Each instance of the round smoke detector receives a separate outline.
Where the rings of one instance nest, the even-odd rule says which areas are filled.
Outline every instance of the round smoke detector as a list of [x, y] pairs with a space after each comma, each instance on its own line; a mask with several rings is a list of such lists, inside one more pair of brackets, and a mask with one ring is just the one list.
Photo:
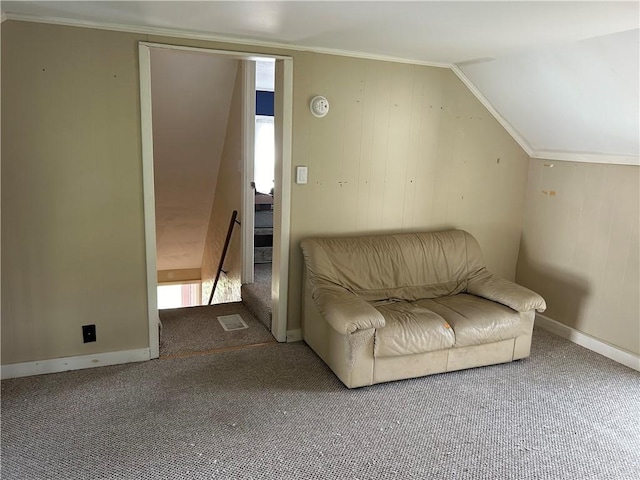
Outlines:
[[316, 117], [324, 117], [328, 113], [329, 109], [329, 102], [325, 97], [321, 96], [316, 96], [311, 99], [310, 106], [311, 113]]

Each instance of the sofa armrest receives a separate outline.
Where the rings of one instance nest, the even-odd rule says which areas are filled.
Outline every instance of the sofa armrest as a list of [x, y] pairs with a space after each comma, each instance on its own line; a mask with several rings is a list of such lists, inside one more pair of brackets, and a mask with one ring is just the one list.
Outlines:
[[341, 287], [330, 285], [323, 285], [314, 287], [312, 293], [312, 297], [317, 309], [324, 319], [339, 333], [346, 335], [362, 330], [373, 328], [379, 328], [385, 326], [385, 320], [381, 313], [368, 303], [353, 293]]
[[536, 293], [515, 283], [496, 276], [486, 271], [469, 280], [467, 287], [467, 292], [474, 295], [503, 304], [519, 312], [525, 312], [534, 309], [542, 313], [546, 308], [546, 304], [544, 299]]

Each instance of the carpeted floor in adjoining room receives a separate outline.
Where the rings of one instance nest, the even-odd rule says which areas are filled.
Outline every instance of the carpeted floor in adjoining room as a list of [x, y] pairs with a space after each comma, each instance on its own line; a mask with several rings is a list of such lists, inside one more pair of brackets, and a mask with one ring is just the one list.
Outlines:
[[637, 480], [640, 469], [640, 373], [536, 328], [531, 358], [516, 362], [348, 390], [304, 343], [276, 344], [217, 353], [2, 381], [1, 467], [3, 480], [60, 479], [194, 479], [321, 479], [606, 480]]
[[271, 322], [272, 318], [271, 309], [272, 271], [272, 263], [266, 264], [254, 264], [254, 283], [244, 284], [241, 287], [241, 291], [242, 301], [258, 320], [264, 324], [267, 329], [271, 329]]
[[[273, 343], [277, 341], [266, 327], [240, 302], [161, 310], [159, 314], [162, 325], [162, 331], [160, 341], [160, 357], [206, 352], [265, 343]], [[231, 331], [225, 331], [216, 318], [225, 315], [239, 314], [245, 322], [249, 328]]]

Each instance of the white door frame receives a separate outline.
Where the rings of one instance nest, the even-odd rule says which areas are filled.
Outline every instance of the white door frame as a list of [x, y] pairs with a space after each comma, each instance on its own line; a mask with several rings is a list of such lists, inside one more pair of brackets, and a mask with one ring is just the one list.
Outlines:
[[[144, 212], [147, 286], [147, 298], [150, 358], [159, 358], [159, 319], [157, 305], [156, 225], [155, 224], [155, 190], [154, 181], [150, 49], [155, 48], [190, 51], [221, 55], [240, 60], [254, 60], [265, 57], [276, 59], [277, 71], [281, 72], [282, 91], [276, 94], [276, 111], [280, 111], [282, 115], [276, 117], [276, 132], [281, 131], [281, 136], [276, 138], [276, 192], [280, 192], [274, 202], [274, 257], [272, 283], [272, 333], [278, 342], [286, 342], [287, 332], [288, 271], [289, 255], [291, 176], [292, 101], [293, 93], [293, 58], [284, 56], [257, 54], [163, 44], [139, 41], [140, 91]], [[253, 163], [253, 146], [247, 150], [247, 145], [251, 142], [245, 136], [249, 133], [245, 130], [243, 169], [249, 161], [247, 157], [251, 154], [250, 162]], [[245, 100], [243, 110], [243, 118], [246, 123], [247, 102]], [[246, 195], [243, 187], [243, 202]]]
[[243, 91], [244, 95], [242, 105], [243, 146], [242, 155], [243, 159], [242, 186], [241, 235], [241, 253], [242, 257], [241, 268], [241, 284], [254, 283], [254, 238], [255, 204], [254, 174], [255, 166], [255, 114], [256, 110], [255, 75], [255, 62], [249, 61], [243, 61]]

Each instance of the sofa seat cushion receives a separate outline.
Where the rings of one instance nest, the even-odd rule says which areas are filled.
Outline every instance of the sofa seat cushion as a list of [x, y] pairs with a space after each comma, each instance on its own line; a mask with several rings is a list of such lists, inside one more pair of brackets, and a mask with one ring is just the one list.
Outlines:
[[384, 316], [385, 326], [376, 329], [374, 341], [374, 357], [385, 357], [416, 354], [446, 349], [455, 345], [455, 335], [450, 325], [438, 314], [413, 302], [389, 302], [375, 307]]
[[504, 305], [469, 294], [459, 294], [440, 298], [419, 300], [417, 304], [426, 309], [430, 310], [440, 316], [452, 327], [455, 334], [455, 347], [461, 347], [491, 343], [513, 338], [527, 333], [527, 328], [519, 313]]

